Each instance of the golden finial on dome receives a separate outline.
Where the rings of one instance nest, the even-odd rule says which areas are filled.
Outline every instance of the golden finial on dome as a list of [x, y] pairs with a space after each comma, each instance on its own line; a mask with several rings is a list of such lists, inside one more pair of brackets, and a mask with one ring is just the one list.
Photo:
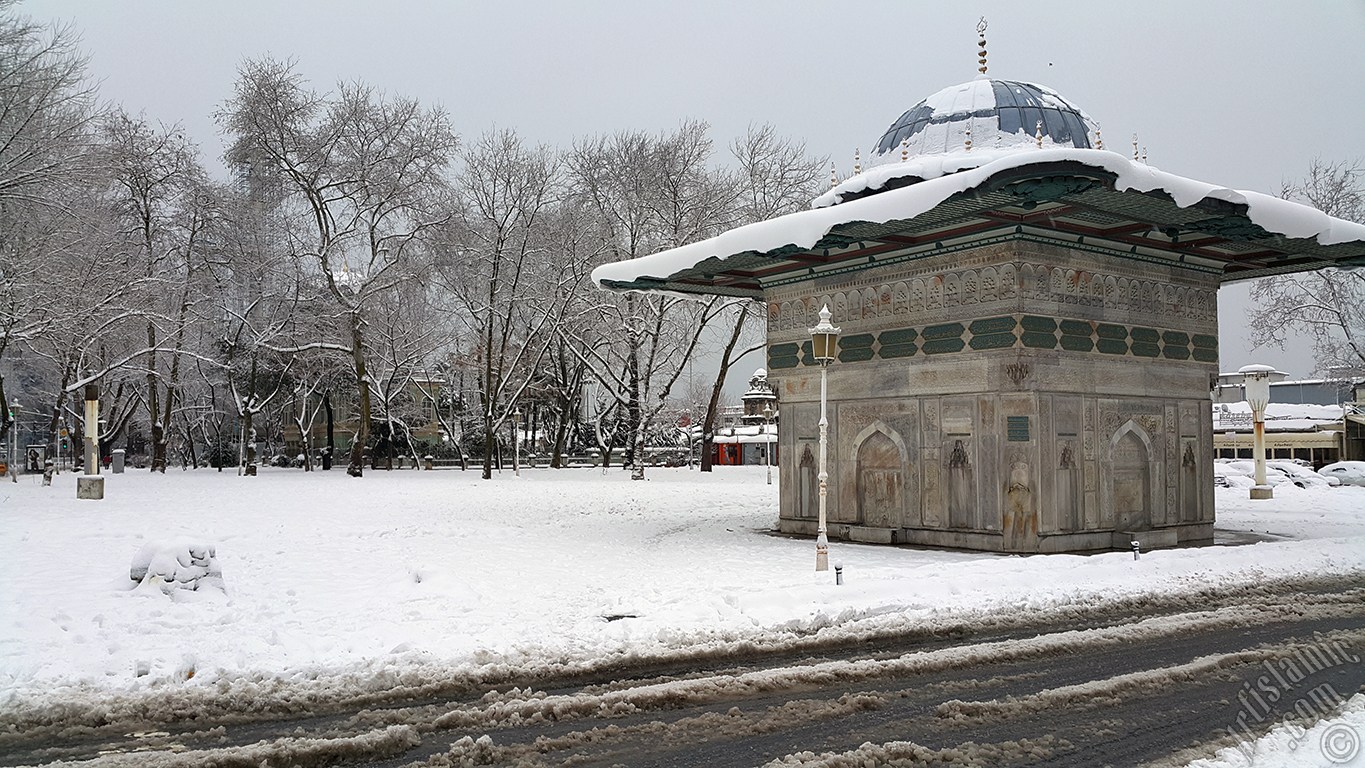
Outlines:
[[972, 148], [972, 135], [970, 121], [968, 121], [965, 127], [965, 132], [964, 143], [965, 151], [970, 152]]
[[1043, 142], [1043, 121], [1039, 119], [1036, 123], [1035, 138], [1037, 148], [1041, 149]]
[[908, 162], [908, 138], [903, 138], [901, 144], [901, 162]]
[[983, 15], [980, 19], [977, 25], [977, 29], [979, 37], [978, 41], [979, 51], [978, 57], [979, 61], [979, 73], [984, 76], [987, 72], [987, 54], [985, 32], [988, 26], [988, 22]]
[[837, 173], [835, 165], [832, 161], [831, 163], [830, 186], [833, 189], [838, 183]]
[[1139, 155], [1139, 151], [1138, 138], [1136, 133], [1134, 133], [1132, 138], [1133, 156], [1133, 160], [1136, 161], [1140, 159]]
[[1096, 131], [1096, 148], [1100, 150], [1104, 150], [1104, 147], [1101, 130], [1097, 126]]
[[860, 148], [855, 148], [855, 158], [853, 172], [854, 176], [861, 174], [862, 170], [860, 156]]

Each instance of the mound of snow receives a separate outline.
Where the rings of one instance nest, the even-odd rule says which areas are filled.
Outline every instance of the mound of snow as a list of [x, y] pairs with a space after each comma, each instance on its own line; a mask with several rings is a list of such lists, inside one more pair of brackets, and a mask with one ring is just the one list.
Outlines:
[[169, 541], [150, 541], [143, 545], [133, 559], [130, 568], [130, 579], [139, 585], [155, 586], [165, 592], [177, 589], [192, 590], [211, 589], [222, 591], [224, 587], [221, 569], [216, 560], [216, 549], [214, 545], [190, 540], [173, 540]]

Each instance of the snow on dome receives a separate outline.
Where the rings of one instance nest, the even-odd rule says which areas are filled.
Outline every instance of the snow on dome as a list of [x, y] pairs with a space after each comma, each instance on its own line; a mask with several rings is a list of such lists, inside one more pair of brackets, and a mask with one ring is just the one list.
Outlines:
[[760, 367], [755, 370], [751, 378], [762, 378], [766, 379], [767, 375], [767, 372], [765, 368]]
[[983, 76], [939, 91], [925, 99], [905, 113], [889, 127], [877, 143], [874, 162], [896, 162], [902, 160], [902, 141], [910, 157], [967, 152], [967, 130], [970, 126], [972, 147], [976, 149], [1036, 148], [1039, 121], [1044, 146], [1091, 148], [1097, 125], [1082, 111], [1049, 87], [1024, 82], [992, 79]]

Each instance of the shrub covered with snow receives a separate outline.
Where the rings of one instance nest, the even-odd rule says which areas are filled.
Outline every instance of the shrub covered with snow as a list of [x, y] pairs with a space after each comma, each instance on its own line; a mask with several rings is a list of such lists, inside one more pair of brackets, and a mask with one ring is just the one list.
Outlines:
[[212, 589], [222, 591], [224, 586], [221, 569], [216, 560], [216, 549], [214, 545], [190, 540], [174, 540], [170, 541], [149, 541], [143, 545], [133, 559], [130, 568], [130, 579], [137, 584], [155, 586], [167, 593], [175, 589], [195, 590]]

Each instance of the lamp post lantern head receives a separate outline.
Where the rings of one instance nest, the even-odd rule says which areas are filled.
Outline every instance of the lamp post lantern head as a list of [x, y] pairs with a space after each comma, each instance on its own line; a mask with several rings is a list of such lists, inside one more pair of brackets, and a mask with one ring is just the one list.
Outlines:
[[763, 410], [763, 416], [766, 421], [771, 421], [773, 414], [774, 413], [770, 403], [765, 403]]
[[831, 314], [826, 304], [819, 312], [820, 321], [814, 328], [808, 329], [812, 336], [812, 356], [821, 366], [825, 366], [834, 360], [836, 347], [840, 329], [830, 323]]
[[1241, 367], [1235, 375], [1228, 377], [1244, 385], [1245, 398], [1252, 411], [1256, 421], [1263, 421], [1265, 411], [1270, 399], [1270, 384], [1284, 380], [1289, 374], [1276, 370], [1273, 366], [1254, 364]]

